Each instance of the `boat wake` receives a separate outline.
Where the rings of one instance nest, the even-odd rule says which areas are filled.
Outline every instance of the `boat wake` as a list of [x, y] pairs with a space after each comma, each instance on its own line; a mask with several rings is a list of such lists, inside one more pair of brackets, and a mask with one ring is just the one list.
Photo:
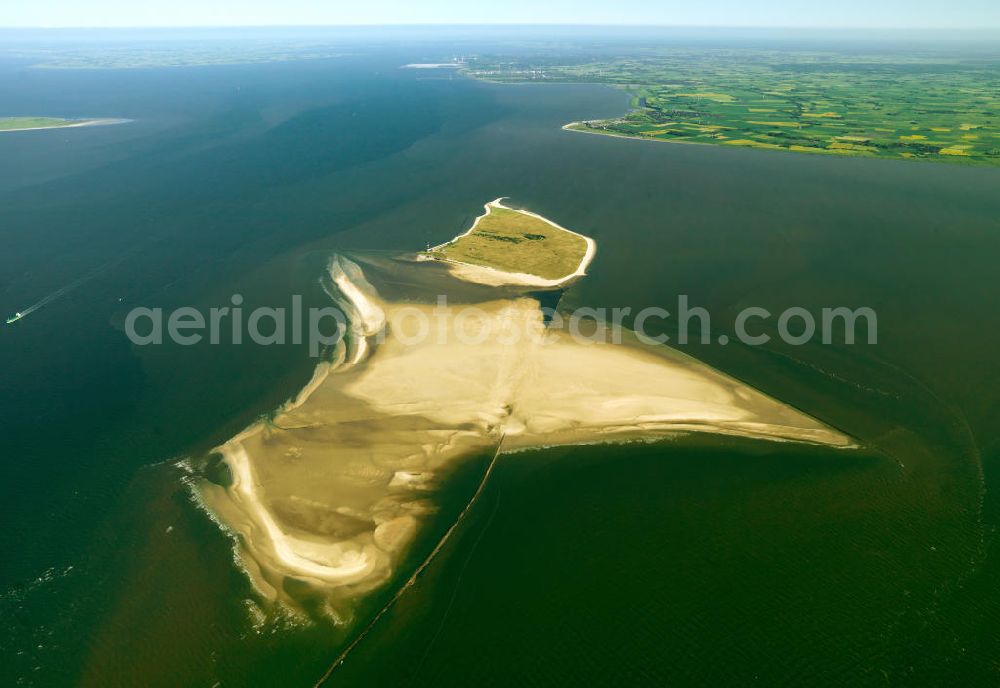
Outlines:
[[81, 287], [102, 274], [109, 269], [119, 264], [138, 249], [132, 249], [117, 257], [102, 264], [66, 285], [52, 292], [36, 302], [6, 319], [6, 324], [11, 325], [21, 320]]

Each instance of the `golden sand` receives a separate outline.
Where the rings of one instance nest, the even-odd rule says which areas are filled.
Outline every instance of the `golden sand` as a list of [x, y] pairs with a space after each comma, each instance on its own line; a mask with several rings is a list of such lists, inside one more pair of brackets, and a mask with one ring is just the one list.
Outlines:
[[443, 478], [461, 461], [479, 453], [556, 445], [646, 439], [693, 431], [825, 444], [836, 447], [852, 446], [850, 438], [812, 418], [670, 348], [642, 344], [629, 333], [618, 343], [584, 341], [564, 330], [545, 327], [539, 302], [527, 297], [496, 298], [465, 307], [389, 302], [381, 297], [356, 264], [339, 257], [331, 264], [331, 278], [356, 329], [342, 346], [335, 364], [321, 364], [308, 388], [269, 421], [260, 421], [219, 448], [232, 479], [226, 486], [205, 481], [199, 490], [206, 506], [236, 534], [238, 554], [258, 590], [268, 599], [295, 607], [302, 602], [287, 584], [290, 579], [323, 596], [334, 619], [348, 615], [352, 600], [387, 581], [419, 531], [433, 514]]

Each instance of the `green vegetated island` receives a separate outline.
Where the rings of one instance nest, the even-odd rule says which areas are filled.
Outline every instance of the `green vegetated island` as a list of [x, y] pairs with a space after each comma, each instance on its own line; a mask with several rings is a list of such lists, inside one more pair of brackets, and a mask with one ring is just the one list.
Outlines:
[[[468, 279], [490, 283], [533, 284], [540, 286], [552, 286], [582, 274], [593, 257], [596, 246], [592, 239], [563, 228], [537, 214], [504, 206], [501, 198], [486, 204], [484, 215], [479, 216], [469, 230], [451, 241], [428, 250], [423, 257], [446, 262], [457, 268], [456, 273]], [[488, 279], [491, 273], [496, 279]]]
[[129, 120], [117, 119], [72, 119], [49, 117], [2, 117], [0, 121], [0, 132], [11, 132], [63, 128], [106, 125], [122, 123]]
[[954, 56], [892, 53], [873, 55], [841, 53], [705, 49], [646, 50], [634, 57], [567, 63], [555, 56], [530, 62], [483, 57], [470, 61], [465, 73], [477, 78], [501, 82], [571, 82], [604, 83], [625, 89], [632, 94], [632, 110], [620, 118], [574, 122], [565, 129], [662, 141], [725, 145], [832, 155], [935, 160], [1000, 166], [1000, 57], [993, 55]]
[[12, 131], [55, 128], [68, 126], [77, 122], [67, 119], [48, 117], [8, 117], [6, 118], [0, 118], [0, 131]]

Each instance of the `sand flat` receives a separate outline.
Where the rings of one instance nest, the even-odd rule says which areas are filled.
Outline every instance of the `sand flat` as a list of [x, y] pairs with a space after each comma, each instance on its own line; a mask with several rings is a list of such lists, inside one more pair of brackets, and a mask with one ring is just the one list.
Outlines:
[[[257, 589], [268, 599], [294, 608], [300, 603], [284, 583], [291, 577], [328, 596], [330, 613], [337, 619], [348, 616], [355, 600], [387, 581], [426, 520], [435, 513], [435, 496], [447, 486], [441, 481], [457, 463], [478, 453], [570, 444], [648, 439], [693, 431], [850, 447], [853, 440], [805, 414], [670, 348], [647, 345], [628, 335], [619, 343], [581, 341], [566, 331], [546, 329], [539, 301], [521, 295], [448, 308], [443, 321], [440, 304], [384, 301], [358, 265], [340, 257], [331, 265], [331, 279], [354, 326], [354, 337], [334, 365], [321, 364], [309, 386], [271, 420], [259, 422], [219, 448], [233, 480], [228, 486], [205, 482], [200, 492], [207, 507], [239, 535], [237, 551]], [[440, 324], [422, 335], [421, 317]], [[427, 269], [427, 264], [411, 263], [411, 270]]]

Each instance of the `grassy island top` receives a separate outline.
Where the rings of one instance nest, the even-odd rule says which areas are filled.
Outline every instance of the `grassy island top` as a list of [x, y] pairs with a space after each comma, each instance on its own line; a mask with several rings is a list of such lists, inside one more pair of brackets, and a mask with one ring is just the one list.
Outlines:
[[0, 131], [12, 131], [30, 129], [39, 129], [63, 127], [78, 123], [78, 121], [59, 118], [47, 117], [0, 117]]
[[502, 206], [498, 200], [486, 205], [486, 213], [478, 218], [470, 230], [451, 241], [429, 250], [429, 255], [435, 259], [490, 268], [507, 273], [527, 274], [547, 280], [559, 280], [573, 275], [581, 270], [592, 254], [589, 239], [560, 227], [535, 214]]

